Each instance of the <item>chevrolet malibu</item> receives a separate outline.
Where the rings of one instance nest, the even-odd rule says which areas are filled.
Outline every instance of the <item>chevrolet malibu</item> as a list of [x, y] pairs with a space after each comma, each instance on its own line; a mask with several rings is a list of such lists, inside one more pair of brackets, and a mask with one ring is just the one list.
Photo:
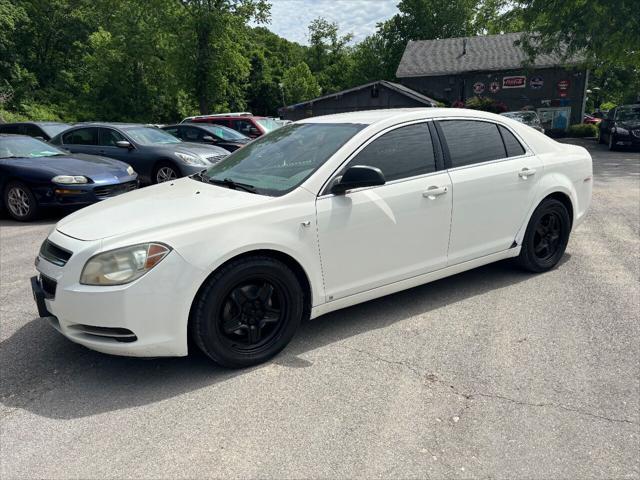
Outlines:
[[265, 135], [202, 173], [140, 190], [88, 207], [61, 220], [45, 241], [35, 263], [40, 275], [31, 279], [39, 314], [68, 339], [100, 352], [132, 356], [185, 356], [188, 352], [189, 338], [213, 360], [226, 367], [243, 367], [263, 362], [282, 350], [292, 338], [301, 321], [510, 257], [530, 272], [543, 272], [555, 267], [563, 256], [571, 231], [583, 220], [591, 199], [592, 160], [584, 148], [559, 143], [514, 120], [488, 113], [468, 110], [430, 108], [349, 113], [305, 119]]

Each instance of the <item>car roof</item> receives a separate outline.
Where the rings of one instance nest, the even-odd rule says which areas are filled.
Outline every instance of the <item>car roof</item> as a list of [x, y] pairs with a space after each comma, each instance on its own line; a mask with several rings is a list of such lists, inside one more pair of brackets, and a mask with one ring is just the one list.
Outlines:
[[397, 109], [381, 109], [362, 111], [333, 114], [324, 116], [312, 117], [297, 121], [296, 123], [349, 123], [371, 125], [391, 120], [406, 121], [434, 118], [449, 117], [463, 117], [476, 118], [495, 119], [497, 115], [490, 113], [477, 110], [450, 108], [399, 108]]
[[83, 122], [74, 125], [73, 128], [80, 127], [106, 127], [121, 128], [146, 127], [150, 127], [155, 128], [152, 124], [138, 123], [116, 122]]
[[70, 124], [65, 122], [47, 121], [26, 121], [22, 122], [15, 122], [1, 123], [0, 126], [11, 125], [33, 125], [39, 126], [62, 125], [72, 125]]

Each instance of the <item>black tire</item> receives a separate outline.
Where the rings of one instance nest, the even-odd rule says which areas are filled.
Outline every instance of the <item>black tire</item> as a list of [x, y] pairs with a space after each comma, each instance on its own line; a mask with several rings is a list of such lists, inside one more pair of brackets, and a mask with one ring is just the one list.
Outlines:
[[161, 161], [154, 167], [151, 180], [153, 184], [163, 183], [163, 182], [175, 180], [181, 176], [180, 170], [176, 166], [176, 165], [168, 161]]
[[263, 256], [254, 256], [235, 260], [224, 266], [207, 280], [195, 301], [190, 322], [190, 334], [200, 349], [216, 363], [229, 368], [244, 368], [264, 362], [278, 353], [288, 344], [300, 325], [304, 312], [303, 290], [294, 272], [287, 266], [274, 258]]
[[39, 208], [37, 201], [30, 188], [21, 182], [13, 181], [7, 184], [3, 193], [3, 202], [8, 215], [15, 220], [25, 222], [33, 220], [38, 216]]
[[522, 245], [520, 254], [517, 260], [520, 266], [529, 271], [537, 273], [548, 271], [556, 266], [564, 254], [569, 238], [571, 230], [571, 218], [567, 209], [563, 203], [555, 199], [549, 198], [543, 201], [534, 212], [529, 222]]

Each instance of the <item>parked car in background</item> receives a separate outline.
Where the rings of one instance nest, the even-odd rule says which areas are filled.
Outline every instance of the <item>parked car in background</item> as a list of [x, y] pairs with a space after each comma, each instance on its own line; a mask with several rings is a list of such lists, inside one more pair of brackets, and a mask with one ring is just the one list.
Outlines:
[[70, 154], [38, 139], [22, 135], [0, 134], [0, 184], [1, 202], [11, 217], [20, 221], [33, 220], [42, 207], [85, 206], [136, 189], [138, 185], [137, 174], [131, 166], [113, 159], [83, 154]]
[[277, 122], [270, 118], [266, 117], [254, 116], [249, 112], [239, 112], [237, 113], [232, 113], [196, 116], [183, 119], [181, 123], [210, 123], [225, 126], [237, 131], [250, 138], [256, 138], [276, 129], [281, 127]]
[[194, 143], [186, 143], [164, 131], [149, 125], [116, 123], [88, 123], [75, 126], [51, 139], [52, 144], [59, 145], [72, 152], [102, 155], [129, 163], [139, 174], [145, 182], [159, 183], [198, 172], [217, 163], [228, 155], [228, 151], [219, 147]]
[[499, 114], [501, 115], [513, 119], [528, 126], [529, 126], [542, 133], [546, 133], [541, 123], [540, 119], [535, 111], [512, 111]]
[[592, 124], [596, 125], [600, 123], [604, 117], [605, 115], [604, 113], [600, 112], [595, 112], [591, 114], [585, 114], [583, 119], [583, 123], [588, 124]]
[[45, 242], [45, 246], [68, 252], [58, 265], [41, 255], [32, 284], [40, 316], [70, 340], [105, 353], [133, 356], [182, 356], [188, 353], [189, 338], [213, 360], [227, 367], [244, 367], [265, 361], [286, 347], [303, 320], [507, 258], [516, 258], [523, 268], [537, 273], [553, 269], [563, 256], [570, 234], [584, 218], [591, 200], [592, 166], [590, 154], [583, 147], [561, 144], [509, 118], [470, 109], [413, 109], [356, 112], [304, 119], [254, 141], [200, 174], [129, 194], [127, 198], [87, 208], [61, 220]]
[[640, 104], [634, 104], [632, 105], [622, 105], [609, 110], [607, 115], [599, 125], [599, 143], [606, 143], [611, 151], [621, 147], [640, 147]]
[[202, 143], [218, 146], [230, 152], [234, 151], [250, 142], [251, 139], [237, 131], [221, 125], [200, 123], [183, 123], [179, 124], [161, 127], [163, 130], [180, 139], [187, 142]]
[[0, 124], [0, 134], [15, 134], [26, 135], [48, 141], [58, 134], [71, 127], [70, 124], [59, 122], [17, 122], [15, 123], [10, 123]]

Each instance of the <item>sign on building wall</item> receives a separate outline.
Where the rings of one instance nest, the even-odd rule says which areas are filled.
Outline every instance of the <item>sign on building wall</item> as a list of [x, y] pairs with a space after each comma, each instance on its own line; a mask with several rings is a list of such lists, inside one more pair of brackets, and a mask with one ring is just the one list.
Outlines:
[[496, 93], [500, 90], [500, 86], [499, 82], [495, 81], [492, 81], [489, 86], [489, 90], [490, 92], [495, 94]]
[[485, 84], [482, 82], [476, 82], [473, 86], [473, 90], [476, 95], [479, 95], [483, 93], [485, 89]]
[[502, 89], [517, 88], [524, 88], [526, 85], [526, 76], [509, 76], [507, 77], [503, 77], [502, 82]]
[[544, 84], [544, 81], [542, 76], [535, 76], [530, 79], [530, 88], [536, 90], [538, 90], [542, 88]]
[[570, 86], [570, 80], [564, 79], [566, 80], [560, 80], [557, 85], [558, 95], [560, 97], [564, 97], [568, 96], [568, 94]]

